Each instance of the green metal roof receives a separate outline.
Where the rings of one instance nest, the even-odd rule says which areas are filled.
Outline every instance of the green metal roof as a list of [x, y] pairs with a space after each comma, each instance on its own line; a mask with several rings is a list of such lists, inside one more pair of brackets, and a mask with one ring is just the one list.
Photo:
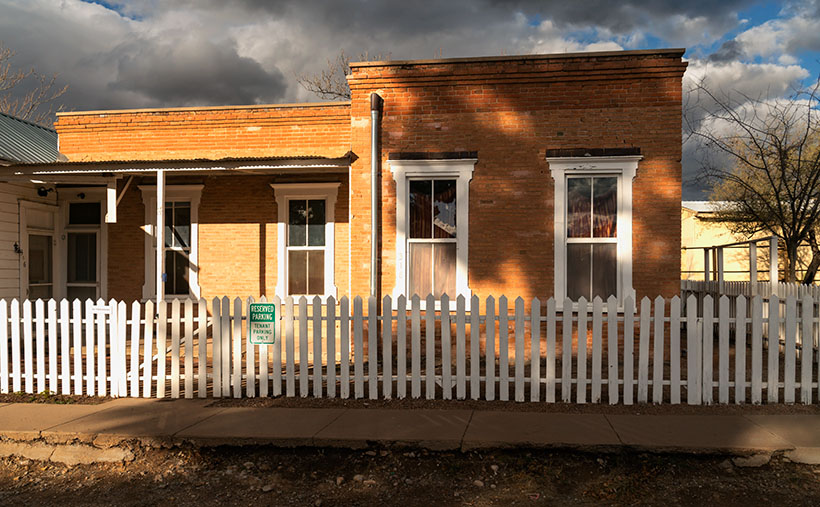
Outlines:
[[57, 141], [57, 135], [56, 131], [0, 112], [0, 161], [7, 161], [13, 163], [46, 163], [56, 161], [58, 156]]

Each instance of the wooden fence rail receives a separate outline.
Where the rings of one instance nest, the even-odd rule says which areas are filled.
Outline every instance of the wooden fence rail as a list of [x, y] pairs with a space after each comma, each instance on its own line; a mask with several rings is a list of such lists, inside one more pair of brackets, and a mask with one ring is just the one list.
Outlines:
[[[247, 318], [253, 298], [221, 298], [153, 303], [110, 301], [0, 301], [0, 386], [0, 392], [45, 392], [94, 396], [171, 397], [251, 397], [255, 396], [462, 399], [624, 404], [643, 403], [816, 403], [818, 399], [818, 320], [815, 301], [810, 294], [767, 297], [723, 296], [717, 300], [692, 294], [683, 303], [679, 297], [616, 301], [566, 301], [495, 298], [428, 298], [340, 299], [273, 298], [277, 316], [275, 345], [250, 345]], [[768, 339], [776, 329], [779, 340]]]

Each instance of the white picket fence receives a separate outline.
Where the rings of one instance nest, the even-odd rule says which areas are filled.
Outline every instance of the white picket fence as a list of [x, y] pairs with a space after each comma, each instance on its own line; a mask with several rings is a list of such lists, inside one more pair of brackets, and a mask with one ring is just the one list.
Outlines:
[[[786, 298], [784, 315], [775, 310], [764, 317], [764, 306], [780, 308], [779, 298], [737, 297], [730, 308], [729, 297], [720, 297], [716, 312], [708, 294], [700, 316], [697, 311], [698, 298], [642, 299], [638, 307], [628, 298], [620, 309], [616, 300], [564, 301], [560, 312], [554, 299], [528, 301], [516, 298], [510, 310], [507, 297], [471, 298], [469, 312], [464, 297], [419, 300], [362, 298], [334, 300], [274, 298], [278, 320], [276, 345], [249, 345], [246, 320], [251, 299], [176, 300], [159, 304], [92, 301], [0, 301], [0, 381], [0, 392], [50, 392], [93, 396], [172, 397], [312, 396], [317, 397], [464, 399], [626, 404], [649, 402], [674, 404], [816, 402], [818, 398], [817, 318], [811, 296]], [[784, 340], [768, 340], [769, 330], [782, 328]]]

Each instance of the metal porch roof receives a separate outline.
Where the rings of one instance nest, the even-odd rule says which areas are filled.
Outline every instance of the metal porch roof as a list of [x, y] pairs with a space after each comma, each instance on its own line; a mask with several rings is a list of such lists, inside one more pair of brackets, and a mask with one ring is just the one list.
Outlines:
[[15, 117], [4, 113], [0, 113], [0, 160], [16, 163], [44, 163], [55, 162], [59, 154], [57, 148], [57, 133], [53, 130]]

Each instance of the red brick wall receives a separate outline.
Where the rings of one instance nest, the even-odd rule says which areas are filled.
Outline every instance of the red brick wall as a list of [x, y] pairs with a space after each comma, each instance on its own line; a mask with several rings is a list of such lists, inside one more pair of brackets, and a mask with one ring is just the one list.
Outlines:
[[[354, 162], [351, 177], [354, 188], [362, 188], [351, 196], [352, 235], [362, 237], [352, 248], [353, 272], [369, 273], [369, 93], [378, 92], [385, 100], [382, 128], [382, 295], [391, 293], [395, 282], [395, 186], [387, 161], [389, 152], [431, 152], [478, 151], [478, 159], [470, 189], [469, 285], [478, 296], [506, 294], [528, 298], [553, 295], [553, 182], [545, 156], [546, 149], [640, 147], [643, 156], [634, 185], [633, 284], [639, 296], [673, 295], [679, 292], [680, 268], [679, 262], [681, 175], [681, 79], [685, 66], [679, 53], [621, 54], [612, 56], [544, 57], [465, 62], [432, 62], [425, 64], [365, 64], [354, 68], [349, 80], [352, 91], [352, 145], [359, 158]], [[353, 279], [353, 293], [368, 293], [367, 276]]]
[[231, 157], [298, 156], [309, 155], [340, 157], [349, 150], [350, 123], [349, 118], [349, 103], [331, 103], [290, 106], [264, 106], [87, 112], [59, 114], [55, 127], [59, 136], [60, 151], [72, 161], [186, 159], [217, 159]]

